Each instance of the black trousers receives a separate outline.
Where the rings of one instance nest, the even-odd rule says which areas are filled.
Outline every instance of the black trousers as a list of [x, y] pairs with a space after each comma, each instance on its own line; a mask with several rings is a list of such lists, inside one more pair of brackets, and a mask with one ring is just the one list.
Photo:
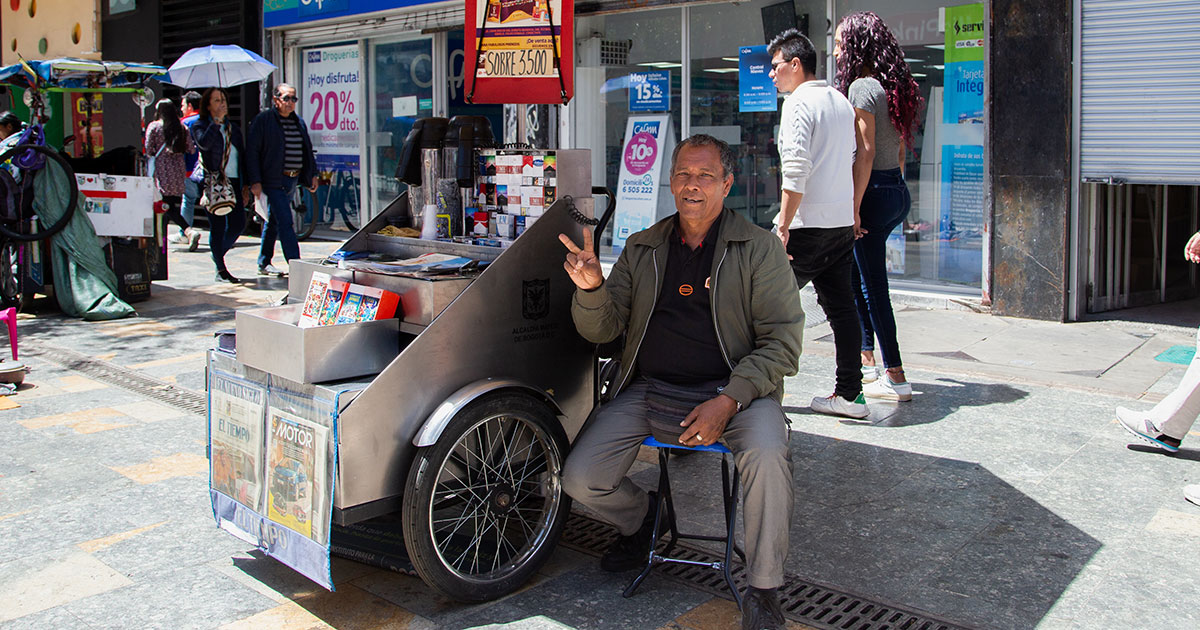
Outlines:
[[852, 278], [854, 268], [853, 249], [855, 240], [852, 226], [834, 228], [803, 228], [789, 230], [787, 253], [792, 257], [791, 264], [799, 290], [812, 282], [818, 297], [818, 302], [826, 313], [834, 337], [836, 361], [836, 381], [834, 393], [848, 400], [854, 401], [862, 391], [861, 360], [860, 355], [862, 334]]

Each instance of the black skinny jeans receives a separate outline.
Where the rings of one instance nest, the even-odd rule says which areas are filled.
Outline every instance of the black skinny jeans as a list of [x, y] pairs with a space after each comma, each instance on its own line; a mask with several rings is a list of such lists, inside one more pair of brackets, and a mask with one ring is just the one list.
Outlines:
[[826, 313], [834, 336], [836, 363], [836, 377], [835, 394], [853, 402], [862, 391], [861, 360], [859, 353], [861, 344], [861, 329], [855, 301], [855, 290], [852, 283], [854, 234], [852, 226], [834, 228], [802, 228], [789, 230], [787, 253], [792, 257], [791, 264], [799, 290], [812, 281], [818, 297], [818, 302]]
[[224, 258], [227, 251], [232, 248], [240, 236], [245, 226], [246, 220], [246, 211], [242, 204], [241, 185], [240, 179], [230, 179], [236, 198], [234, 208], [227, 214], [220, 217], [208, 212], [210, 232], [209, 245], [212, 258], [218, 272], [227, 270]]
[[182, 196], [168, 196], [164, 195], [162, 199], [162, 205], [167, 221], [175, 223], [184, 233], [190, 227], [181, 215], [182, 200]]

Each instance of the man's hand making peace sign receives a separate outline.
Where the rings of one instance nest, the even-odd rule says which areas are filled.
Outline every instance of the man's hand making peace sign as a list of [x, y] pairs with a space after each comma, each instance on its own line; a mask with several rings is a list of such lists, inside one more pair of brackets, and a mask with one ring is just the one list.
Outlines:
[[598, 258], [594, 252], [592, 230], [585, 227], [583, 231], [583, 245], [582, 249], [578, 246], [565, 234], [560, 234], [559, 239], [569, 252], [564, 263], [564, 267], [572, 280], [579, 288], [586, 290], [594, 290], [602, 284], [604, 279], [603, 272]]

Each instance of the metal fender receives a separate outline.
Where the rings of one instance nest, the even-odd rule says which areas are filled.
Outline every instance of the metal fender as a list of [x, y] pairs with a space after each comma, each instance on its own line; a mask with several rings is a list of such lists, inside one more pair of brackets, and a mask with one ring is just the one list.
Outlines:
[[430, 446], [437, 442], [445, 428], [454, 417], [458, 411], [483, 395], [503, 389], [513, 389], [528, 392], [536, 398], [548, 402], [558, 416], [565, 415], [555, 400], [543, 390], [515, 379], [505, 378], [486, 378], [467, 385], [454, 392], [431, 413], [413, 439], [413, 444], [418, 447]]

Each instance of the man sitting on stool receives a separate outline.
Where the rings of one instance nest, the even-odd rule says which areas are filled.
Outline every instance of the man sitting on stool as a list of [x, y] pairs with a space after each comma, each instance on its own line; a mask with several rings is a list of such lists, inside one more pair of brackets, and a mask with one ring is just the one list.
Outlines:
[[784, 376], [795, 374], [802, 341], [804, 314], [784, 249], [777, 238], [722, 205], [731, 188], [736, 156], [726, 143], [710, 136], [697, 134], [677, 145], [671, 160], [670, 185], [678, 213], [631, 236], [606, 281], [594, 251], [591, 233], [585, 229], [583, 248], [559, 235], [569, 252], [564, 266], [577, 287], [571, 308], [580, 335], [601, 344], [626, 334], [619, 375], [612, 388], [618, 393], [580, 433], [565, 464], [563, 476], [565, 492], [617, 527], [621, 535], [600, 560], [603, 570], [631, 570], [647, 563], [654, 518], [648, 498], [626, 475], [644, 438], [652, 433], [647, 414], [661, 407], [656, 401], [696, 400], [696, 405], [682, 419], [679, 443], [689, 447], [726, 441], [744, 482], [744, 512], [749, 590], [743, 608], [743, 629], [783, 628], [777, 589], [782, 585], [794, 494], [787, 421], [781, 406]]

